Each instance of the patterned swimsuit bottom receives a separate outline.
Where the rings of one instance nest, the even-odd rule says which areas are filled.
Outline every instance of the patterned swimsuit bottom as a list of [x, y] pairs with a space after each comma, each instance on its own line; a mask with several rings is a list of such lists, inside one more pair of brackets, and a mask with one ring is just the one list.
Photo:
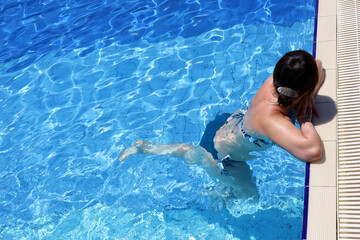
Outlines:
[[199, 144], [210, 153], [212, 154], [213, 158], [219, 161], [217, 165], [221, 174], [231, 177], [228, 171], [224, 167], [224, 163], [227, 161], [232, 161], [230, 154], [221, 159], [218, 158], [217, 153], [218, 153], [214, 146], [214, 142], [213, 141], [217, 131], [225, 124], [228, 124], [231, 120], [237, 119], [237, 124], [236, 122], [235, 127], [241, 124], [240, 127], [242, 133], [245, 138], [256, 146], [260, 148], [267, 145], [268, 146], [272, 145], [275, 143], [260, 138], [254, 137], [247, 133], [246, 132], [243, 127], [243, 122], [244, 116], [247, 110], [246, 108], [242, 108], [239, 113], [232, 116], [228, 113], [226, 113], [219, 115], [212, 121], [208, 124], [205, 130], [202, 138]]
[[246, 114], [247, 109], [243, 108], [241, 108], [239, 113], [236, 114], [230, 117], [226, 122], [226, 124], [233, 120], [234, 119], [238, 119], [237, 124], [236, 122], [235, 127], [239, 125], [240, 123], [240, 128], [243, 135], [246, 139], [254, 144], [258, 147], [261, 147], [267, 145], [273, 145], [273, 143], [272, 141], [266, 140], [256, 137], [254, 137], [247, 133], [246, 132], [243, 127], [243, 123], [245, 112]]

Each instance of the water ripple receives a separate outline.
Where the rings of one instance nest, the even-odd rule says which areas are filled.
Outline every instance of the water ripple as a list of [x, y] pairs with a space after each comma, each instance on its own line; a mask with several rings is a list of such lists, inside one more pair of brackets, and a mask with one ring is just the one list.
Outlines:
[[[281, 23], [291, 26], [295, 21], [301, 21], [313, 14], [311, 6], [300, 10], [297, 2], [286, 2], [286, 8], [296, 9], [288, 14], [284, 14], [280, 7], [285, 5], [277, 0], [270, 1], [265, 7], [258, 1], [254, 2], [242, 1], [190, 1], [173, 3], [166, 1], [160, 2], [147, 0], [142, 2], [130, 1], [115, 1], [111, 3], [92, 1], [84, 3], [76, 1], [65, 2], [60, 4], [55, 1], [16, 3], [2, 3], [0, 15], [1, 22], [7, 23], [0, 32], [2, 38], [0, 62], [8, 62], [13, 59], [17, 59], [30, 52], [36, 52], [36, 59], [53, 50], [57, 50], [62, 54], [80, 48], [86, 48], [87, 51], [83, 51], [84, 56], [98, 49], [99, 41], [102, 46], [107, 46], [115, 41], [121, 44], [126, 44], [143, 39], [152, 42], [157, 42], [181, 36], [187, 38], [196, 36], [215, 28], [226, 29], [241, 23], [247, 25], [255, 22], [264, 23]], [[29, 61], [10, 69], [11, 72], [33, 63]], [[297, 11], [301, 11], [301, 15], [297, 15]]]
[[[271, 224], [262, 215], [278, 216], [277, 225], [282, 226], [289, 220], [293, 226], [301, 226], [304, 165], [279, 148], [272, 148], [250, 163], [261, 198], [257, 204], [230, 199], [215, 200], [211, 198], [212, 190], [222, 188], [212, 181], [201, 167], [186, 165], [175, 158], [137, 155], [120, 164], [116, 159], [119, 152], [139, 138], [155, 142], [185, 142], [197, 145], [207, 123], [221, 113], [232, 112], [241, 106], [245, 106], [271, 72], [274, 64], [284, 52], [297, 48], [312, 50], [313, 9], [309, 7], [305, 9], [291, 8], [295, 3], [285, 3], [292, 11], [279, 10], [278, 1], [267, 1], [264, 7], [259, 1], [190, 1], [173, 3], [169, 1], [117, 1], [109, 3], [94, 1], [71, 1], [59, 3], [50, 1], [19, 3], [4, 2], [0, 4], [1, 43], [0, 100], [0, 236], [4, 238], [82, 238], [86, 233], [98, 237], [95, 228], [104, 234], [101, 238], [123, 238], [150, 237], [156, 232], [165, 238], [173, 238], [182, 236], [193, 237], [193, 233], [203, 232], [206, 239], [212, 239], [222, 233], [233, 239], [250, 235], [243, 230], [234, 228], [252, 220], [247, 216], [256, 216], [260, 223]], [[287, 233], [293, 237], [296, 231], [290, 227]], [[181, 229], [176, 225], [188, 226], [192, 222], [190, 229]], [[229, 219], [226, 227], [219, 219]], [[259, 230], [258, 239], [262, 239]]]

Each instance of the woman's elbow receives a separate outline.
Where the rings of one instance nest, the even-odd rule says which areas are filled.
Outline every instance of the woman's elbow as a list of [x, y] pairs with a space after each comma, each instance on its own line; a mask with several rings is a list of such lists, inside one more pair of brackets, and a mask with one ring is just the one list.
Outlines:
[[313, 162], [322, 159], [324, 150], [322, 146], [315, 146], [310, 149], [309, 150], [307, 155], [303, 160], [306, 162]]

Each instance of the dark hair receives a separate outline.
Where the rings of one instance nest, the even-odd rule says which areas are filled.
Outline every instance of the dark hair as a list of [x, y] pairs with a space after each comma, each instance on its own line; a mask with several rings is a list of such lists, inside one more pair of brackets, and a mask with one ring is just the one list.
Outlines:
[[[278, 61], [275, 67], [273, 75], [273, 82], [275, 90], [278, 95], [278, 103], [285, 107], [290, 105], [299, 97], [300, 97], [305, 93], [313, 91], [317, 83], [318, 79], [318, 72], [316, 62], [313, 56], [309, 53], [305, 51], [301, 50], [296, 51], [288, 52]], [[287, 96], [279, 92], [279, 87], [287, 88], [291, 89], [297, 93], [297, 98]]]

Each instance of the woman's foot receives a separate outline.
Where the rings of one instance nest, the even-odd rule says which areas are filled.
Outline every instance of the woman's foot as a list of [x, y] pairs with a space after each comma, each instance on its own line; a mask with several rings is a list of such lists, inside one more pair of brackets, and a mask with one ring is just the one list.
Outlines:
[[134, 145], [125, 149], [119, 156], [119, 160], [122, 161], [129, 157], [129, 156], [140, 153], [148, 153], [148, 151], [152, 146], [152, 144], [150, 142], [141, 140], [137, 140]]

